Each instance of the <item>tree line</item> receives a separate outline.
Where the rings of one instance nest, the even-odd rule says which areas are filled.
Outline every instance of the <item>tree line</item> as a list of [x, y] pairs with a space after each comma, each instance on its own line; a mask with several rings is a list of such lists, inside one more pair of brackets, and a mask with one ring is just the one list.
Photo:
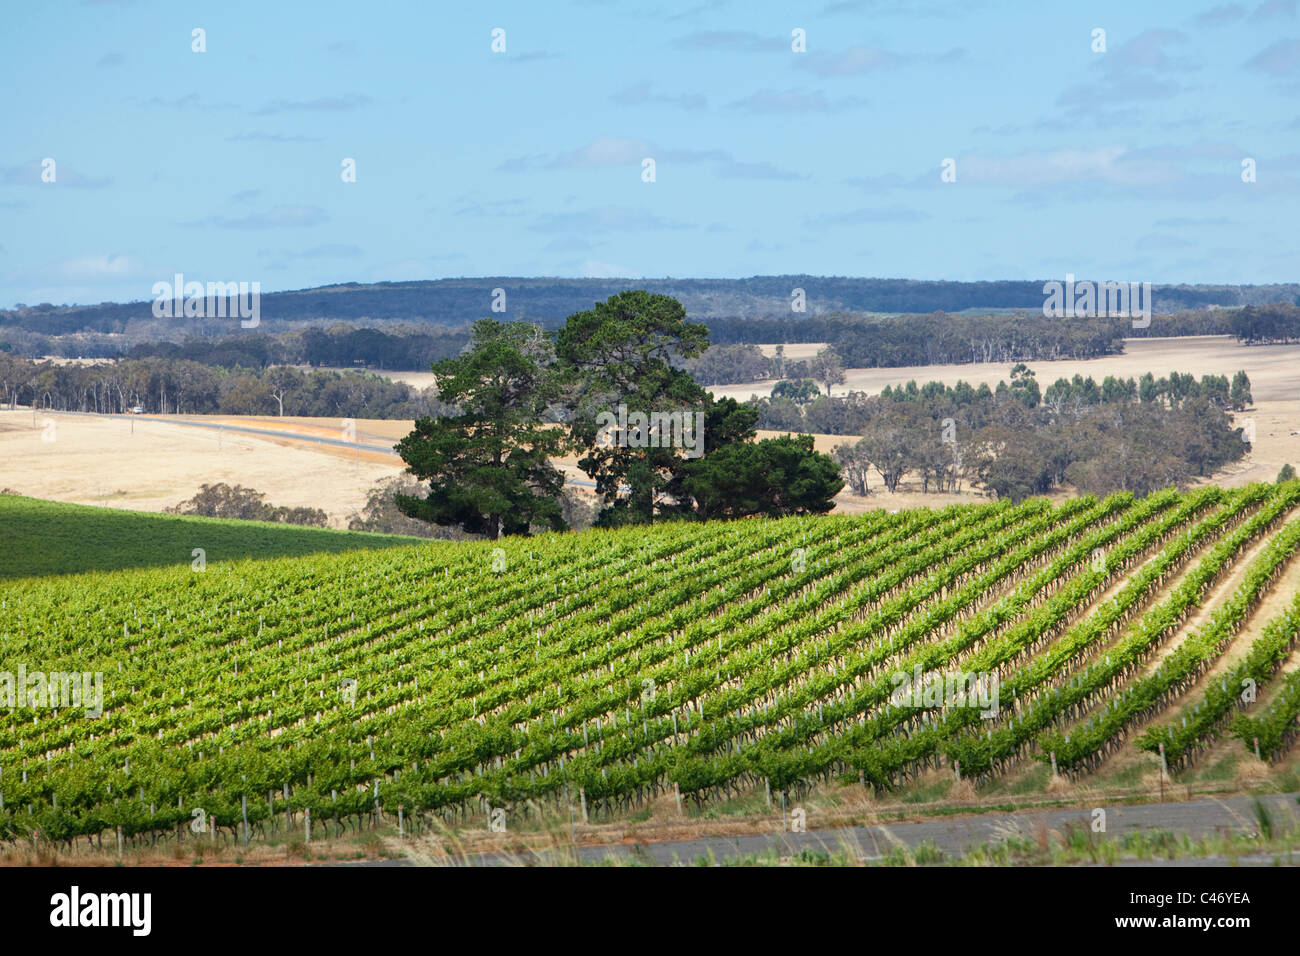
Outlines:
[[1229, 319], [1232, 332], [1242, 341], [1248, 344], [1274, 344], [1300, 341], [1300, 305], [1279, 303], [1266, 306], [1248, 306], [1233, 312]]
[[[732, 384], [800, 375], [781, 371], [756, 345], [827, 342], [849, 367], [884, 367], [1093, 358], [1123, 352], [1123, 338], [1231, 334], [1250, 344], [1300, 341], [1300, 308], [1285, 302], [1234, 309], [1205, 309], [1153, 315], [1147, 328], [1134, 329], [1129, 318], [1050, 319], [1037, 312], [906, 315], [885, 316], [840, 312], [774, 317], [717, 317], [706, 320], [713, 345], [704, 355], [683, 362], [701, 384]], [[53, 335], [17, 327], [0, 327], [0, 349], [15, 355], [108, 358], [164, 357], [229, 368], [261, 368], [283, 364], [392, 370], [424, 370], [433, 362], [460, 354], [469, 339], [469, 324], [455, 326], [386, 324], [379, 328], [343, 322], [269, 332], [238, 332], [214, 337], [209, 320], [167, 321], [135, 320], [121, 333], [82, 332]], [[545, 329], [558, 327], [556, 322], [540, 322]]]
[[12, 408], [19, 404], [50, 410], [123, 414], [138, 406], [147, 414], [217, 414], [410, 419], [446, 410], [431, 387], [421, 390], [371, 374], [356, 372], [318, 371], [279, 366], [268, 368], [224, 368], [187, 360], [158, 358], [127, 360], [88, 365], [39, 362], [0, 353], [0, 401]]
[[[1020, 499], [1071, 485], [1081, 492], [1101, 495], [1123, 490], [1141, 494], [1209, 475], [1250, 451], [1244, 428], [1234, 424], [1231, 413], [1251, 402], [1248, 377], [1239, 371], [1230, 384], [1224, 376], [1177, 375], [1156, 381], [1150, 374], [1137, 381], [1108, 378], [1099, 386], [1090, 378], [1059, 379], [1041, 394], [1033, 372], [1022, 364], [1013, 368], [1010, 383], [1000, 382], [995, 389], [931, 382], [918, 388], [914, 381], [871, 397], [856, 394], [841, 402], [861, 439], [835, 449], [845, 479], [855, 494], [869, 495], [868, 473], [875, 469], [884, 488], [893, 493], [906, 473], [920, 474], [923, 492], [959, 491], [963, 481], [980, 484], [1001, 498]], [[820, 397], [815, 404], [837, 401]]]

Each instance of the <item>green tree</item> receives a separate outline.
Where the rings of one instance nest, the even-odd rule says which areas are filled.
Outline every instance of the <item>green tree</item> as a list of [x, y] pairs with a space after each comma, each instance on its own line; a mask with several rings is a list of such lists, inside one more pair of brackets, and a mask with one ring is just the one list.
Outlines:
[[1244, 370], [1239, 370], [1234, 374], [1230, 388], [1229, 401], [1233, 410], [1242, 410], [1253, 401], [1249, 379]]
[[1019, 400], [1028, 408], [1034, 408], [1039, 404], [1041, 397], [1040, 389], [1035, 377], [1035, 373], [1022, 363], [1018, 363], [1011, 369], [1011, 381], [1010, 390], [1011, 396]]
[[525, 323], [483, 319], [474, 323], [471, 343], [464, 355], [433, 364], [441, 400], [457, 407], [458, 413], [434, 419], [422, 417], [396, 447], [411, 474], [431, 485], [424, 499], [398, 494], [395, 499], [403, 513], [422, 520], [496, 538], [506, 534], [528, 534], [533, 524], [561, 530], [565, 527], [559, 500], [565, 478], [548, 460], [566, 448], [563, 430], [542, 421], [545, 410], [559, 395], [551, 345], [539, 328]]
[[1141, 376], [1138, 385], [1138, 391], [1139, 399], [1143, 404], [1148, 404], [1156, 401], [1158, 397], [1158, 392], [1156, 380], [1151, 372], [1147, 372]]
[[834, 507], [833, 497], [845, 486], [839, 475], [839, 467], [830, 456], [815, 451], [813, 438], [809, 435], [791, 436], [787, 435], [754, 442], [734, 442], [688, 464], [684, 486], [697, 503], [697, 514], [704, 519], [733, 518], [751, 515], [780, 516], [810, 513], [825, 513]]
[[814, 379], [804, 379], [797, 381], [785, 380], [777, 382], [769, 395], [773, 400], [782, 399], [787, 399], [798, 405], [804, 405], [819, 397], [820, 391]]
[[840, 357], [834, 348], [827, 347], [820, 350], [812, 359], [810, 365], [811, 378], [825, 385], [827, 397], [831, 396], [831, 385], [844, 383], [846, 376]]
[[[608, 417], [618, 416], [622, 404], [629, 419], [634, 415], [680, 414], [695, 422], [694, 413], [705, 413], [709, 396], [677, 362], [698, 357], [709, 346], [706, 326], [687, 322], [684, 308], [675, 298], [631, 289], [595, 305], [593, 309], [571, 315], [557, 335], [556, 353], [563, 366], [569, 404], [574, 411], [569, 434], [574, 444], [587, 451], [578, 466], [596, 482], [596, 492], [606, 503], [596, 523], [603, 526], [651, 522], [659, 505], [667, 504], [668, 487], [686, 460], [687, 448], [677, 447], [658, 434], [643, 446], [626, 431], [607, 432]], [[603, 432], [612, 440], [603, 444], [598, 440]]]
[[1277, 484], [1295, 479], [1296, 475], [1296, 469], [1289, 463], [1283, 465], [1276, 479]]

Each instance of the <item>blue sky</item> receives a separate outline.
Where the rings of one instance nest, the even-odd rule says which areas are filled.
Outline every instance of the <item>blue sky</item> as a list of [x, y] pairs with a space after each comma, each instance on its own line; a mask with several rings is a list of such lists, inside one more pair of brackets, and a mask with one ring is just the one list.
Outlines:
[[[907, 2], [698, 2], [444, 3], [80, 2], [8, 3], [0, 17], [0, 305], [152, 299], [151, 286], [178, 271], [197, 281], [259, 281], [264, 292], [330, 283], [493, 275], [730, 277], [790, 273], [969, 280], [1080, 277], [1163, 283], [1295, 281], [1300, 195], [1300, 2]], [[193, 28], [206, 30], [206, 53], [192, 52]], [[356, 182], [341, 181], [343, 159], [356, 160]], [[505, 29], [505, 53], [492, 52], [492, 29]], [[945, 158], [955, 159], [956, 182], [940, 181]], [[655, 182], [642, 182], [642, 159], [655, 159]], [[791, 50], [794, 29], [806, 31], [806, 53]], [[44, 159], [55, 160], [55, 182], [40, 181]], [[1255, 160], [1256, 181], [1241, 181], [1245, 158]], [[1094, 52], [1093, 29], [1105, 29], [1105, 52]]]

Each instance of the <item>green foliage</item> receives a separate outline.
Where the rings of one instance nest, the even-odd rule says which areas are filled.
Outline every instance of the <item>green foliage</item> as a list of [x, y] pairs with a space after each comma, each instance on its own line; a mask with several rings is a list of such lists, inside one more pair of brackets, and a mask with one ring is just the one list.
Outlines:
[[597, 523], [603, 526], [651, 522], [687, 452], [656, 437], [652, 445], [638, 447], [620, 427], [607, 445], [599, 444], [602, 416], [616, 416], [621, 405], [628, 416], [658, 414], [694, 415], [708, 406], [708, 394], [675, 362], [700, 356], [709, 345], [705, 326], [687, 322], [685, 309], [673, 298], [630, 289], [595, 305], [593, 309], [571, 315], [556, 336], [556, 353], [563, 367], [573, 414], [570, 435], [574, 444], [586, 451], [578, 466], [595, 481], [597, 494], [603, 498], [607, 507]]
[[754, 443], [740, 442], [729, 444], [687, 465], [684, 488], [697, 502], [698, 515], [703, 518], [731, 518], [752, 515], [777, 516], [826, 513], [834, 507], [833, 497], [844, 485], [837, 465], [831, 457], [815, 451], [812, 437], [805, 435], [795, 437], [787, 435]]
[[564, 526], [559, 500], [564, 475], [549, 462], [565, 448], [563, 431], [542, 422], [542, 415], [559, 394], [550, 343], [537, 327], [485, 319], [475, 322], [471, 347], [463, 356], [435, 364], [441, 400], [455, 406], [458, 412], [435, 419], [417, 419], [414, 430], [395, 447], [415, 477], [430, 484], [429, 493], [423, 499], [397, 494], [397, 506], [410, 517], [493, 537], [528, 533], [534, 524], [560, 531]]
[[1294, 304], [1279, 301], [1269, 305], [1249, 305], [1234, 312], [1230, 318], [1231, 331], [1242, 341], [1248, 344], [1289, 342], [1300, 339], [1300, 296]]
[[788, 400], [798, 405], [804, 405], [821, 395], [817, 383], [812, 379], [806, 378], [797, 381], [785, 380], [778, 382], [773, 388], [770, 394], [773, 400]]
[[1231, 385], [1229, 399], [1232, 409], [1241, 410], [1253, 402], [1249, 379], [1244, 370], [1240, 370], [1234, 374]]
[[1038, 405], [1041, 398], [1040, 390], [1033, 371], [1022, 363], [1018, 363], [1011, 369], [1011, 395], [1031, 409]]

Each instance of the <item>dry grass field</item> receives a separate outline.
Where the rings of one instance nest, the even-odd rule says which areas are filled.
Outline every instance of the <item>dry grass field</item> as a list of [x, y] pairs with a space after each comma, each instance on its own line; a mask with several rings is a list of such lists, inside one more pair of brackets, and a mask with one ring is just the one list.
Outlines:
[[[358, 449], [329, 443], [347, 440], [341, 420], [266, 416], [186, 416], [102, 417], [18, 409], [0, 411], [0, 485], [31, 496], [69, 502], [158, 511], [192, 496], [203, 483], [241, 484], [265, 493], [269, 504], [318, 507], [326, 511], [333, 527], [346, 527], [348, 516], [361, 507], [372, 483], [404, 470], [397, 456], [364, 446], [389, 446], [410, 431], [410, 421], [358, 420], [355, 425]], [[1032, 365], [1042, 388], [1064, 375], [1137, 377], [1149, 370], [1158, 376], [1174, 371], [1228, 375], [1244, 368], [1251, 379], [1255, 405], [1246, 415], [1255, 419], [1256, 443], [1251, 455], [1214, 480], [1229, 486], [1272, 480], [1285, 462], [1300, 466], [1300, 346], [1241, 346], [1225, 335], [1173, 339], [1129, 340], [1125, 355], [1088, 361], [1039, 362]], [[1009, 375], [1008, 366], [994, 364], [850, 370], [838, 393], [853, 389], [871, 392], [912, 379], [995, 383]], [[906, 478], [896, 495], [881, 491], [864, 498], [841, 492], [836, 510], [854, 512], [880, 507], [894, 509], [974, 500], [973, 494], [924, 494]], [[770, 391], [770, 384], [713, 388], [715, 394], [743, 398]], [[815, 435], [816, 449], [829, 452], [850, 437]], [[558, 462], [573, 481], [585, 481], [573, 457]], [[408, 381], [432, 373], [394, 373], [392, 377]]]

